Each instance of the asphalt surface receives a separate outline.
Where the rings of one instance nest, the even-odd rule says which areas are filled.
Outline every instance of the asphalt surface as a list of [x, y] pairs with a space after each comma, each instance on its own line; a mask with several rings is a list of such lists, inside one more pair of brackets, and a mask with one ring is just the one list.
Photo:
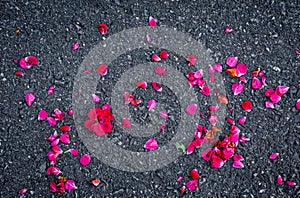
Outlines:
[[[299, 80], [300, 70], [300, 56], [295, 54], [294, 49], [300, 49], [300, 6], [298, 1], [268, 1], [256, 4], [232, 2], [193, 1], [186, 3], [175, 1], [146, 2], [130, 1], [126, 3], [117, 0], [111, 2], [99, 1], [75, 2], [57, 1], [56, 3], [35, 1], [26, 2], [0, 1], [1, 65], [0, 79], [1, 87], [1, 113], [0, 160], [1, 174], [0, 197], [18, 197], [18, 190], [25, 187], [29, 189], [25, 197], [61, 197], [49, 191], [49, 182], [56, 178], [45, 173], [48, 163], [45, 156], [51, 147], [44, 139], [54, 131], [46, 122], [39, 122], [36, 117], [40, 109], [45, 109], [50, 112], [57, 108], [67, 112], [72, 103], [73, 82], [79, 67], [84, 58], [94, 46], [104, 39], [123, 30], [148, 25], [148, 16], [153, 16], [157, 21], [159, 26], [171, 27], [189, 34], [195, 39], [201, 41], [211, 53], [214, 60], [224, 64], [227, 56], [234, 55], [247, 65], [249, 72], [260, 67], [266, 72], [268, 86], [274, 88], [279, 85], [285, 85], [291, 88], [273, 110], [264, 108], [265, 95], [263, 91], [253, 91], [249, 82], [244, 92], [237, 98], [228, 93], [229, 100], [228, 106], [234, 109], [230, 116], [236, 119], [247, 114], [247, 121], [241, 132], [252, 140], [238, 146], [238, 152], [245, 157], [244, 169], [234, 169], [229, 161], [220, 169], [212, 169], [196, 152], [188, 156], [183, 156], [168, 166], [158, 170], [139, 173], [123, 172], [110, 167], [93, 157], [90, 165], [82, 168], [77, 159], [69, 155], [60, 156], [58, 165], [63, 171], [64, 176], [75, 180], [78, 189], [63, 194], [67, 197], [180, 197], [179, 188], [189, 180], [188, 174], [194, 167], [200, 171], [199, 190], [188, 192], [182, 196], [217, 197], [299, 197], [299, 145], [300, 117], [299, 112], [295, 107], [296, 100], [300, 98]], [[33, 55], [39, 58], [39, 64], [25, 71], [12, 61], [29, 55]], [[83, 144], [76, 144], [79, 140], [72, 117], [67, 117], [64, 122], [72, 126], [72, 147], [78, 148], [81, 154], [88, 152]], [[240, 107], [241, 101], [251, 99], [254, 104], [253, 110], [246, 114]], [[32, 92], [37, 96], [34, 104], [28, 108], [23, 97], [26, 92]], [[276, 184], [276, 177], [280, 174], [286, 180], [297, 182], [295, 187]], [[141, 51], [133, 53], [132, 61], [138, 63], [148, 57]], [[107, 35], [101, 36], [97, 29], [98, 23], [106, 23], [109, 29]], [[235, 81], [223, 72], [224, 81], [227, 91], [231, 94], [231, 84]], [[127, 149], [137, 150], [141, 145], [138, 138]], [[92, 186], [89, 181], [97, 177], [103, 182], [97, 187]], [[52, 83], [56, 86], [54, 94], [47, 96], [47, 89]], [[176, 96], [171, 96], [170, 104], [176, 115]], [[270, 161], [267, 156], [276, 152], [281, 154], [276, 160]], [[79, 50], [71, 51], [74, 42], [80, 42]], [[14, 71], [23, 70], [25, 75], [21, 77], [15, 76]], [[231, 33], [225, 34], [223, 29], [227, 26], [234, 28]], [[175, 182], [180, 174], [184, 176], [183, 182]], [[62, 149], [67, 150], [71, 145], [63, 145]], [[245, 76], [250, 79], [250, 72]], [[165, 140], [171, 139], [169, 134]], [[15, 35], [17, 29], [21, 32]], [[139, 121], [140, 115], [135, 118]]]

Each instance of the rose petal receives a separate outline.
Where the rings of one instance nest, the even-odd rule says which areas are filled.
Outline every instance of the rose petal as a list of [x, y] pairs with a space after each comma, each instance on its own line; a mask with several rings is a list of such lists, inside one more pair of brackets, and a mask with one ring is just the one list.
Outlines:
[[266, 108], [274, 108], [274, 106], [273, 102], [269, 101], [266, 101], [265, 104]]
[[225, 33], [229, 33], [233, 31], [233, 29], [231, 27], [227, 26], [226, 26], [224, 31]]
[[239, 154], [235, 154], [233, 157], [233, 160], [236, 161], [243, 161], [244, 160], [243, 156]]
[[46, 173], [49, 175], [52, 174], [57, 175], [61, 173], [60, 169], [57, 167], [53, 166], [49, 166], [47, 170], [46, 169]]
[[244, 168], [244, 166], [242, 162], [240, 161], [234, 161], [233, 163], [233, 167], [236, 168]]
[[219, 157], [214, 155], [212, 156], [211, 167], [214, 168], [220, 168], [224, 165], [224, 161]]
[[197, 70], [194, 74], [194, 78], [199, 79], [201, 79], [203, 76], [203, 72], [200, 68], [200, 70]]
[[72, 49], [73, 50], [77, 50], [78, 49], [80, 44], [77, 42], [73, 44]]
[[243, 76], [239, 77], [239, 80], [244, 83], [247, 83], [247, 81], [245, 77], [246, 76]]
[[96, 94], [92, 94], [93, 100], [95, 103], [99, 103], [100, 101], [99, 95], [98, 97]]
[[53, 93], [54, 93], [55, 86], [53, 85], [51, 85], [48, 90], [47, 93], [49, 95]]
[[228, 104], [228, 100], [226, 96], [222, 94], [218, 96], [218, 101], [220, 104], [224, 104], [227, 105]]
[[292, 186], [292, 187], [296, 185], [296, 183], [291, 181], [288, 181], [286, 182], [288, 186]]
[[191, 66], [195, 64], [197, 60], [196, 57], [196, 55], [194, 54], [189, 55], [186, 59], [189, 63], [188, 65]]
[[167, 73], [166, 74], [166, 69], [162, 67], [158, 67], [160, 66], [156, 67], [155, 66], [154, 72], [159, 75], [164, 75], [164, 77]]
[[266, 79], [266, 76], [262, 76], [262, 82], [264, 86], [267, 86], [266, 81], [267, 77]]
[[197, 110], [197, 104], [189, 104], [186, 108], [186, 112], [191, 115], [195, 114]]
[[147, 107], [149, 111], [153, 109], [156, 105], [156, 101], [152, 99], [148, 101], [148, 106]]
[[62, 121], [65, 117], [64, 112], [60, 111], [62, 110], [56, 109], [55, 109], [53, 114], [51, 115], [57, 120], [58, 120]]
[[229, 117], [227, 117], [226, 120], [230, 125], [235, 125], [235, 121], [233, 119]]
[[276, 181], [277, 179], [277, 183], [280, 185], [284, 184], [283, 183], [283, 179], [280, 174], [279, 176], [278, 174]]
[[38, 59], [34, 56], [27, 56], [29, 57], [22, 58], [20, 59], [19, 64], [22, 68], [27, 69], [31, 68], [32, 66], [38, 64]]
[[262, 85], [260, 80], [256, 77], [253, 77], [252, 82], [252, 88], [255, 89], [260, 89]]
[[300, 51], [296, 49], [294, 49], [294, 51], [296, 55], [300, 55]]
[[99, 179], [95, 179], [91, 181], [92, 184], [97, 187], [101, 182]]
[[197, 169], [194, 169], [190, 171], [190, 176], [193, 180], [197, 180], [199, 177], [199, 173]]
[[214, 67], [214, 70], [218, 72], [222, 72], [222, 65], [219, 63], [215, 63], [213, 67]]
[[63, 151], [60, 147], [56, 145], [57, 146], [52, 146], [51, 150], [55, 153], [62, 154], [63, 152]]
[[228, 58], [227, 56], [226, 63], [229, 67], [235, 67], [237, 63], [238, 59], [237, 57], [229, 56]]
[[67, 180], [65, 184], [65, 189], [68, 190], [73, 190], [77, 189], [77, 186], [76, 186], [74, 181], [72, 180]]
[[131, 128], [131, 123], [129, 119], [127, 118], [122, 118], [122, 128]]
[[98, 25], [98, 31], [101, 32], [99, 33], [103, 35], [107, 33], [108, 29], [107, 25], [104, 23], [102, 23]]
[[295, 106], [296, 106], [296, 109], [300, 110], [300, 99], [298, 99]]
[[250, 139], [245, 137], [244, 135], [241, 135], [239, 141], [243, 143], [250, 141]]
[[212, 148], [206, 148], [202, 153], [202, 157], [205, 161], [209, 161], [211, 159], [212, 153]]
[[24, 73], [21, 71], [16, 71], [15, 74], [17, 76], [24, 76]]
[[98, 74], [102, 75], [100, 76], [104, 76], [108, 73], [108, 69], [106, 65], [107, 64], [100, 64], [97, 69]]
[[169, 118], [169, 116], [167, 112], [166, 111], [162, 111], [161, 110], [160, 115], [162, 118], [167, 118], [165, 119]]
[[44, 139], [51, 142], [54, 141], [58, 136], [58, 134], [56, 130], [53, 134], [52, 134], [47, 138]]
[[68, 125], [64, 125], [60, 127], [60, 130], [63, 132], [69, 132], [71, 129], [72, 128]]
[[234, 66], [234, 68], [229, 68], [224, 71], [230, 76], [233, 77], [237, 77], [237, 70]]
[[161, 125], [160, 127], [163, 133], [165, 130], [166, 124], [161, 124]]
[[197, 189], [198, 187], [198, 180], [194, 180], [190, 181], [186, 183], [186, 187], [187, 187], [189, 191], [193, 191]]
[[241, 126], [242, 125], [245, 123], [246, 119], [245, 115], [244, 117], [239, 118], [238, 122]]
[[270, 98], [270, 99], [272, 102], [274, 104], [278, 103], [281, 99], [281, 97], [275, 93], [271, 95]]
[[182, 186], [180, 189], [180, 193], [183, 194], [186, 190], [186, 186]]
[[146, 39], [148, 44], [152, 43], [151, 42], [151, 39], [149, 35], [147, 35]]
[[50, 126], [53, 127], [56, 125], [56, 121], [55, 118], [51, 117], [48, 117], [47, 120]]
[[31, 106], [35, 99], [35, 95], [32, 93], [29, 93], [25, 94], [25, 100], [28, 106]]
[[269, 159], [272, 160], [276, 159], [279, 155], [279, 153], [272, 153], [271, 155], [270, 153]]
[[214, 67], [210, 65], [208, 68], [208, 72], [209, 74], [213, 74], [215, 71]]
[[230, 133], [232, 134], [236, 134], [240, 133], [240, 129], [235, 125], [231, 125], [233, 126], [230, 126]]
[[217, 112], [219, 108], [219, 106], [213, 106], [211, 104], [208, 108], [210, 112]]
[[48, 117], [48, 115], [47, 111], [43, 110], [41, 110], [38, 114], [38, 119], [39, 121], [44, 120]]
[[160, 58], [163, 59], [167, 59], [169, 55], [167, 52], [168, 51], [162, 50], [160, 53]]
[[161, 59], [157, 54], [153, 54], [151, 57], [153, 61], [157, 62], [161, 61]]
[[158, 148], [158, 144], [156, 139], [154, 138], [149, 139], [145, 144], [144, 147], [145, 148], [149, 150], [156, 150]]
[[50, 182], [50, 188], [51, 192], [57, 192], [57, 187], [55, 182]]
[[201, 93], [205, 95], [205, 96], [209, 96], [210, 94], [210, 87], [208, 86], [203, 86], [202, 91], [201, 89]]
[[143, 81], [138, 81], [136, 84], [136, 86], [140, 88], [145, 89], [147, 88], [147, 82]]
[[22, 195], [26, 193], [28, 190], [27, 188], [22, 188], [24, 189], [21, 189], [17, 192]]
[[76, 149], [70, 149], [70, 153], [74, 156], [75, 156], [75, 157], [79, 155], [79, 151]]
[[158, 83], [153, 81], [152, 84], [153, 89], [159, 92], [163, 91], [162, 90], [162, 86]]
[[180, 182], [183, 180], [183, 176], [179, 176], [177, 180], [175, 181]]
[[208, 116], [208, 119], [212, 126], [215, 126], [218, 120], [218, 119], [217, 115], [212, 115]]
[[240, 83], [236, 82], [232, 84], [232, 90], [235, 96], [236, 95], [237, 95], [241, 93], [244, 89], [244, 85]]
[[273, 89], [271, 88], [267, 88], [269, 89], [266, 89], [264, 94], [265, 94], [266, 97], [269, 97], [275, 93]]
[[250, 112], [252, 110], [252, 106], [253, 106], [251, 101], [247, 100], [242, 103], [242, 107], [246, 112]]
[[236, 69], [236, 73], [237, 77], [240, 77], [246, 74], [247, 72], [247, 68], [246, 64], [242, 63], [238, 63]]
[[70, 139], [70, 135], [67, 133], [65, 133], [61, 135], [59, 139], [60, 141], [61, 142], [65, 144], [69, 144], [71, 142]]
[[156, 21], [151, 15], [149, 18], [149, 26], [152, 27], [156, 26]]
[[86, 166], [90, 163], [91, 159], [90, 154], [88, 153], [84, 155], [80, 158], [80, 162], [82, 166]]
[[234, 152], [234, 148], [226, 148], [222, 150], [222, 156], [223, 160], [227, 160], [232, 157], [235, 151]]
[[216, 80], [216, 76], [211, 76], [209, 80], [209, 82], [214, 82]]
[[277, 86], [275, 91], [277, 95], [282, 96], [289, 90], [289, 87], [285, 86]]

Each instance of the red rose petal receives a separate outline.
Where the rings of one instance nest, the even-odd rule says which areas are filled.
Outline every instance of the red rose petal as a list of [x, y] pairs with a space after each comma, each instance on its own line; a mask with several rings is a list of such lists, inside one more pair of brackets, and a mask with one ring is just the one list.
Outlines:
[[67, 180], [65, 184], [65, 189], [68, 190], [73, 190], [77, 189], [77, 186], [76, 186], [74, 181], [72, 180]]
[[160, 53], [160, 58], [165, 59], [167, 59], [169, 55], [167, 52], [168, 51], [162, 50]]
[[153, 81], [152, 84], [153, 89], [159, 92], [163, 91], [162, 90], [162, 86], [158, 83]]
[[277, 183], [280, 185], [284, 184], [283, 183], [283, 179], [280, 174], [279, 176], [278, 174], [276, 181], [277, 179]]
[[252, 88], [255, 89], [260, 89], [262, 85], [260, 80], [256, 77], [253, 77], [252, 82]]
[[156, 67], [155, 66], [154, 72], [159, 75], [164, 75], [164, 77], [167, 73], [166, 74], [166, 69], [162, 67], [158, 67], [160, 66]]
[[22, 68], [27, 69], [31, 68], [32, 66], [38, 64], [38, 59], [34, 56], [27, 56], [29, 57], [22, 58], [20, 59], [19, 64]]
[[180, 192], [181, 194], [185, 192], [186, 190], [186, 186], [182, 186], [180, 189]]
[[237, 77], [237, 69], [235, 68], [229, 68], [224, 71], [230, 76], [233, 77]]
[[201, 89], [201, 93], [205, 95], [205, 96], [209, 96], [210, 94], [210, 87], [208, 86], [203, 86], [202, 91]]
[[208, 72], [209, 74], [213, 74], [215, 71], [214, 67], [210, 65], [208, 68]]
[[236, 154], [235, 154], [233, 158], [234, 161], [243, 161], [244, 159], [242, 155]]
[[244, 89], [244, 85], [240, 83], [236, 82], [232, 84], [232, 90], [235, 96], [236, 95], [237, 95], [241, 93]]
[[250, 112], [252, 110], [252, 106], [253, 106], [251, 101], [247, 100], [242, 103], [242, 107], [245, 111]]
[[189, 63], [188, 65], [191, 66], [195, 64], [197, 60], [196, 57], [196, 55], [194, 54], [189, 55], [186, 59]]
[[296, 55], [300, 55], [300, 51], [296, 49], [294, 49], [294, 51]]
[[156, 150], [158, 148], [158, 144], [156, 139], [154, 138], [149, 139], [145, 144], [144, 147], [145, 148], [149, 150]]
[[152, 60], [156, 62], [162, 61], [161, 60], [161, 59], [157, 54], [153, 54], [151, 57]]
[[38, 115], [38, 119], [39, 121], [44, 120], [48, 117], [48, 115], [47, 111], [43, 110], [41, 110]]
[[54, 141], [58, 136], [58, 134], [56, 130], [53, 134], [52, 134], [47, 138], [44, 139], [51, 142]]
[[190, 171], [190, 176], [193, 180], [197, 180], [199, 177], [199, 173], [197, 169], [194, 169]]
[[247, 68], [246, 64], [242, 63], [238, 63], [236, 69], [236, 73], [237, 77], [240, 77], [246, 74], [247, 72]]
[[102, 23], [98, 25], [98, 31], [101, 32], [99, 33], [103, 35], [107, 33], [108, 29], [107, 25], [104, 23]]
[[99, 179], [95, 179], [91, 181], [92, 184], [97, 187], [101, 182]]
[[151, 15], [149, 18], [149, 26], [152, 27], [156, 26], [156, 21]]
[[96, 94], [92, 94], [93, 100], [95, 103], [99, 103], [100, 101], [99, 95], [98, 97]]
[[143, 81], [138, 81], [136, 84], [136, 86], [140, 88], [145, 89], [147, 88], [147, 82]]
[[129, 119], [127, 118], [122, 118], [122, 128], [131, 128], [131, 123]]
[[195, 114], [197, 110], [197, 104], [189, 104], [186, 108], [186, 112], [191, 115]]
[[152, 99], [153, 100], [149, 100], [148, 102], [148, 106], [147, 107], [149, 111], [155, 107], [156, 105], [156, 101]]
[[80, 158], [80, 162], [82, 166], [86, 166], [90, 163], [91, 159], [90, 154], [88, 153], [84, 155]]
[[234, 125], [235, 123], [235, 122], [232, 118], [228, 117], [227, 116], [226, 120], [229, 124]]
[[104, 64], [100, 64], [98, 68], [97, 69], [98, 74], [102, 75], [100, 76], [104, 76], [108, 73], [108, 69], [106, 65]]
[[279, 153], [272, 153], [271, 155], [270, 153], [269, 159], [272, 160], [276, 159], [279, 155]]
[[183, 180], [183, 176], [179, 176], [177, 180], [175, 181], [177, 182], [181, 182]]
[[275, 91], [271, 88], [267, 88], [269, 89], [266, 89], [264, 94], [265, 94], [266, 97], [269, 97], [275, 93]]
[[32, 93], [29, 93], [25, 94], [25, 100], [28, 106], [31, 106], [35, 99], [35, 95]]
[[206, 148], [202, 153], [202, 157], [205, 161], [209, 161], [211, 159], [212, 153], [212, 149], [210, 148]]
[[63, 152], [63, 151], [60, 147], [56, 145], [57, 146], [52, 146], [51, 150], [55, 153], [62, 154]]
[[15, 74], [17, 76], [24, 76], [24, 73], [21, 71], [16, 71]]
[[57, 187], [55, 182], [50, 182], [50, 188], [51, 192], [57, 192]]
[[239, 80], [244, 83], [247, 83], [247, 81], [245, 77], [246, 76], [243, 76], [239, 77]]
[[211, 104], [208, 108], [210, 112], [217, 112], [219, 108], [219, 106], [213, 106]]
[[71, 129], [71, 127], [67, 125], [64, 125], [60, 127], [60, 130], [63, 132], [69, 132]]
[[212, 156], [211, 167], [214, 168], [220, 168], [224, 165], [224, 161], [219, 157], [214, 155]]
[[162, 131], [163, 132], [164, 132], [166, 125], [167, 124], [161, 124], [161, 127], [160, 127]]
[[229, 56], [228, 58], [227, 56], [226, 63], [229, 67], [235, 67], [237, 63], [238, 59], [237, 57]]
[[78, 43], [74, 43], [72, 47], [72, 50], [77, 50], [78, 49], [80, 44], [77, 42]]

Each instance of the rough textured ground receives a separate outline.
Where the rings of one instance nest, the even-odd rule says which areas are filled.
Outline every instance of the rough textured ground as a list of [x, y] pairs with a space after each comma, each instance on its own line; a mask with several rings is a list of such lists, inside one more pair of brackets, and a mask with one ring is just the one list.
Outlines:
[[[250, 86], [238, 97], [230, 97], [229, 106], [237, 110], [231, 116], [238, 118], [245, 113], [240, 110], [241, 101], [250, 98], [254, 103], [253, 111], [247, 115], [248, 121], [241, 131], [251, 138], [250, 142], [239, 146], [239, 151], [245, 158], [245, 169], [238, 170], [231, 167], [231, 162], [226, 163], [222, 169], [211, 169], [208, 164], [199, 157], [197, 152], [189, 156], [183, 156], [169, 166], [153, 172], [135, 173], [127, 173], [110, 168], [94, 158], [89, 166], [83, 168], [74, 157], [68, 155], [59, 159], [59, 165], [67, 177], [75, 180], [78, 190], [67, 193], [66, 197], [180, 197], [178, 189], [183, 185], [176, 182], [178, 175], [185, 176], [184, 182], [188, 181], [188, 171], [197, 167], [200, 172], [200, 183], [199, 190], [186, 193], [185, 196], [218, 197], [299, 197], [299, 146], [300, 116], [295, 107], [296, 100], [300, 97], [300, 90], [298, 86], [300, 73], [299, 58], [294, 52], [295, 47], [299, 49], [300, 38], [299, 5], [298, 1], [280, 2], [268, 1], [256, 5], [248, 3], [242, 4], [231, 2], [192, 1], [188, 3], [166, 1], [143, 3], [136, 1], [122, 2], [117, 0], [112, 2], [97, 1], [83, 2], [72, 2], [60, 1], [56, 3], [44, 2], [14, 2], [0, 1], [1, 69], [0, 73], [1, 93], [1, 113], [0, 160], [1, 174], [0, 197], [16, 197], [18, 190], [24, 187], [30, 188], [25, 197], [44, 197], [59, 196], [51, 193], [48, 186], [53, 177], [45, 174], [47, 163], [45, 155], [50, 145], [43, 139], [53, 132], [46, 122], [38, 122], [36, 118], [39, 110], [43, 108], [50, 110], [57, 108], [67, 111], [70, 105], [74, 78], [80, 64], [93, 46], [106, 37], [126, 29], [147, 25], [148, 16], [156, 17], [159, 25], [175, 27], [180, 31], [187, 32], [194, 38], [204, 43], [211, 52], [215, 61], [223, 63], [228, 55], [238, 56], [240, 60], [246, 63], [250, 71], [260, 67], [266, 71], [268, 85], [274, 88], [278, 85], [285, 85], [291, 88], [274, 110], [264, 108], [265, 97], [262, 91], [253, 91]], [[39, 65], [25, 71], [25, 77], [15, 77], [14, 72], [20, 69], [12, 61], [32, 54], [39, 58]], [[295, 187], [277, 185], [275, 179], [278, 174], [297, 183]], [[25, 105], [24, 94], [29, 91], [34, 92], [37, 98], [32, 107]], [[101, 36], [96, 27], [101, 21], [108, 24], [109, 30], [107, 35]], [[90, 185], [89, 181], [97, 177], [103, 181], [97, 189]], [[280, 157], [273, 162], [268, 159], [269, 153], [280, 152]], [[47, 96], [47, 89], [52, 84], [56, 85], [55, 93]], [[70, 48], [74, 42], [81, 42], [79, 50], [73, 52]], [[225, 83], [229, 92], [232, 79], [224, 74]], [[223, 32], [226, 24], [234, 29], [229, 35]], [[75, 146], [83, 153], [88, 152], [83, 144]], [[72, 135], [72, 142], [80, 141], [74, 129]], [[69, 117], [64, 123], [73, 125], [73, 120]], [[21, 30], [18, 35], [14, 34], [15, 29]]]

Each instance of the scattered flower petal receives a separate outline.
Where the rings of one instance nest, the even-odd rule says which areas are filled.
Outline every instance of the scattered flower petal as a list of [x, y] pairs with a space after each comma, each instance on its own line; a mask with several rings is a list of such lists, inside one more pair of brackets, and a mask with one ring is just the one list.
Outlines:
[[272, 153], [269, 157], [270, 160], [272, 160], [276, 159], [279, 155], [279, 153]]
[[70, 153], [74, 156], [75, 156], [75, 157], [79, 155], [79, 151], [76, 149], [70, 149]]
[[235, 125], [235, 121], [233, 119], [229, 117], [227, 117], [226, 120], [230, 125]]
[[53, 85], [51, 85], [48, 90], [47, 93], [49, 95], [53, 93], [54, 93], [55, 86]]
[[241, 135], [239, 141], [243, 143], [250, 141], [251, 140], [243, 135]]
[[280, 174], [279, 176], [278, 174], [276, 181], [277, 179], [277, 183], [280, 185], [284, 184], [283, 183], [283, 179]]
[[296, 183], [291, 181], [288, 181], [286, 182], [288, 186], [292, 186], [292, 187], [296, 185]]
[[53, 127], [57, 124], [55, 118], [52, 117], [48, 117], [47, 120], [50, 126]]
[[107, 25], [104, 23], [102, 23], [98, 25], [98, 31], [101, 32], [99, 33], [103, 35], [107, 33], [108, 29]]
[[71, 129], [72, 128], [68, 125], [64, 125], [60, 127], [60, 130], [63, 132], [69, 132]]
[[166, 125], [167, 124], [161, 124], [161, 127], [160, 127], [163, 133], [164, 133]]
[[222, 72], [222, 65], [219, 63], [215, 63], [213, 67], [215, 71], [220, 72]]
[[235, 67], [237, 64], [238, 58], [237, 57], [229, 56], [228, 58], [227, 56], [226, 63], [229, 67]]
[[211, 167], [214, 168], [220, 168], [224, 165], [224, 161], [219, 157], [215, 155], [212, 156]]
[[189, 191], [193, 191], [197, 189], [198, 187], [198, 180], [194, 180], [190, 181], [186, 183], [186, 187], [187, 187]]
[[275, 93], [273, 89], [271, 88], [267, 88], [269, 89], [266, 89], [264, 94], [265, 94], [266, 97], [269, 97]]
[[265, 104], [266, 108], [274, 108], [274, 106], [273, 102], [269, 101], [266, 101]]
[[158, 67], [160, 66], [156, 67], [155, 67], [154, 71], [156, 74], [165, 76], [167, 73], [166, 74], [166, 69], [162, 67]]
[[106, 65], [106, 64], [100, 64], [98, 68], [97, 69], [98, 74], [102, 75], [100, 76], [104, 76], [108, 73], [108, 69]]
[[99, 95], [98, 97], [96, 94], [92, 94], [93, 100], [95, 103], [99, 103], [100, 101]]
[[183, 176], [179, 176], [177, 180], [175, 181], [180, 182], [183, 180]]
[[300, 110], [300, 99], [298, 99], [296, 103], [296, 109]]
[[80, 44], [77, 42], [73, 44], [72, 49], [73, 50], [77, 50], [78, 49]]
[[29, 57], [21, 58], [19, 62], [20, 67], [25, 68], [23, 69], [28, 69], [32, 67], [33, 65], [37, 65], [38, 63], [38, 59], [34, 56], [27, 56]]
[[138, 81], [136, 84], [136, 86], [140, 88], [145, 89], [147, 88], [147, 82], [143, 81]]
[[160, 58], [163, 59], [167, 59], [169, 55], [167, 52], [168, 51], [162, 50], [160, 53]]
[[189, 63], [188, 65], [191, 66], [195, 64], [197, 60], [196, 57], [196, 55], [194, 54], [189, 55], [186, 59]]
[[65, 189], [68, 190], [73, 190], [77, 189], [77, 186], [76, 186], [74, 181], [72, 180], [67, 180], [65, 184]]
[[24, 76], [24, 73], [21, 71], [16, 71], [15, 74], [17, 76]]
[[26, 193], [28, 190], [27, 188], [22, 188], [24, 189], [21, 189], [17, 192], [22, 195]]
[[244, 160], [243, 156], [239, 154], [235, 154], [233, 158], [234, 161], [243, 161]]
[[161, 61], [161, 59], [157, 54], [153, 54], [151, 57], [153, 61], [157, 62]]
[[214, 106], [210, 105], [208, 108], [210, 112], [217, 112], [219, 110], [219, 106]]
[[246, 74], [247, 72], [247, 68], [246, 64], [242, 63], [238, 63], [236, 69], [236, 73], [237, 77], [240, 77]]
[[158, 83], [153, 81], [152, 84], [153, 89], [159, 92], [163, 91], [162, 90], [162, 86]]
[[59, 141], [65, 144], [69, 144], [71, 142], [70, 139], [70, 135], [67, 133], [65, 133], [61, 135], [59, 140], [61, 140]]
[[250, 112], [252, 110], [252, 106], [253, 106], [251, 101], [247, 100], [242, 103], [242, 107], [246, 112]]
[[240, 83], [236, 82], [232, 84], [232, 90], [235, 96], [236, 95], [237, 95], [241, 93], [244, 89], [244, 85]]
[[152, 27], [156, 26], [156, 21], [151, 15], [149, 18], [149, 26]]
[[245, 77], [246, 76], [243, 76], [239, 77], [239, 80], [244, 83], [247, 83], [247, 81]]
[[222, 94], [218, 96], [218, 101], [220, 104], [224, 104], [227, 105], [228, 104], [228, 100], [226, 96]]
[[154, 138], [149, 139], [145, 144], [144, 147], [145, 148], [149, 150], [156, 150], [158, 148], [158, 144], [156, 139]]
[[236, 168], [244, 168], [244, 166], [242, 162], [240, 161], [234, 161], [233, 163], [233, 167]]
[[275, 92], [277, 95], [282, 96], [289, 90], [289, 87], [285, 86], [277, 86]]
[[294, 51], [296, 55], [300, 55], [300, 51], [296, 49], [294, 49]]
[[156, 105], [156, 101], [152, 99], [148, 101], [148, 106], [147, 107], [149, 111], [153, 109]]
[[237, 70], [234, 66], [234, 68], [229, 68], [224, 71], [230, 76], [233, 77], [237, 77]]
[[217, 115], [212, 115], [208, 116], [208, 119], [212, 126], [215, 126], [218, 120], [218, 119]]
[[189, 104], [186, 108], [186, 112], [191, 115], [195, 114], [197, 110], [197, 104]]
[[201, 93], [205, 95], [205, 96], [209, 96], [210, 94], [210, 87], [208, 86], [203, 86], [202, 91], [201, 89]]
[[194, 169], [190, 171], [190, 176], [193, 180], [197, 180], [199, 177], [199, 173], [197, 169]]
[[72, 116], [73, 115], [73, 111], [72, 107], [70, 107], [68, 113], [69, 116]]
[[245, 115], [244, 117], [239, 118], [238, 122], [241, 126], [242, 125], [245, 123], [246, 119]]
[[224, 31], [225, 33], [229, 33], [233, 31], [233, 29], [231, 27], [227, 26], [226, 26]]
[[90, 163], [91, 159], [90, 154], [88, 153], [84, 155], [80, 158], [80, 162], [82, 166], [86, 166]]
[[35, 99], [35, 95], [32, 93], [29, 93], [25, 94], [25, 100], [28, 106], [31, 106]]
[[270, 98], [270, 99], [272, 102], [274, 104], [278, 103], [281, 99], [281, 97], [275, 93], [271, 95]]
[[52, 116], [57, 120], [58, 120], [62, 121], [65, 117], [64, 111], [63, 113], [61, 110], [57, 109], [55, 109], [53, 115]]
[[98, 179], [95, 179], [90, 182], [96, 187], [102, 182]]
[[131, 128], [131, 123], [129, 119], [127, 118], [122, 118], [122, 128]]
[[262, 85], [260, 80], [256, 77], [253, 77], [252, 82], [252, 88], [255, 89], [260, 89]]
[[149, 35], [147, 35], [146, 39], [148, 44], [152, 43], [151, 42], [151, 39]]
[[166, 111], [162, 111], [161, 113], [160, 111], [160, 116], [163, 118], [167, 118], [165, 119], [169, 118], [169, 116], [167, 112]]
[[38, 115], [38, 119], [39, 121], [44, 120], [48, 117], [48, 114], [46, 110], [41, 110]]
[[209, 74], [213, 74], [215, 71], [214, 67], [210, 65], [208, 68], [208, 72]]

